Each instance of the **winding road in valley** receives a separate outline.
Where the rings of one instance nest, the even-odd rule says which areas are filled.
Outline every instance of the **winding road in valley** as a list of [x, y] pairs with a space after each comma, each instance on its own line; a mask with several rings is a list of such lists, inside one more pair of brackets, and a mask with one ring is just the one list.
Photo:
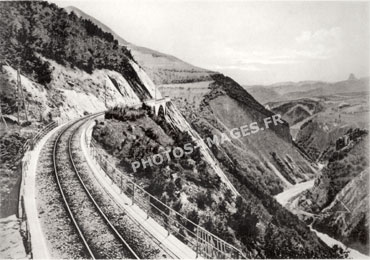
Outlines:
[[[275, 198], [281, 205], [285, 207], [291, 200], [306, 190], [307, 190], [313, 187], [314, 185], [315, 180], [311, 180], [305, 182], [299, 183], [289, 188], [275, 196]], [[312, 231], [316, 233], [319, 238], [324, 241], [327, 245], [331, 247], [335, 245], [336, 244], [349, 251], [349, 258], [358, 259], [369, 259], [369, 256], [365, 255], [354, 249], [350, 248], [346, 246], [341, 242], [331, 237], [326, 234], [319, 232], [311, 227], [310, 227]]]

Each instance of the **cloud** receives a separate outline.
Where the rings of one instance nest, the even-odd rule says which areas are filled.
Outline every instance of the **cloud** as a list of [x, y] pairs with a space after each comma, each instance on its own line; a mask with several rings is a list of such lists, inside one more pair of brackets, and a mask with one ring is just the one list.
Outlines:
[[343, 46], [342, 39], [342, 29], [339, 27], [333, 27], [329, 29], [322, 29], [315, 31], [303, 31], [295, 40], [298, 46], [297, 49], [297, 53], [303, 57], [310, 59], [318, 59], [316, 60], [328, 59], [339, 53]]
[[327, 29], [322, 29], [315, 31], [303, 31], [294, 38], [287, 41], [291, 44], [286, 44], [282, 49], [275, 46], [266, 48], [251, 46], [247, 49], [243, 46], [233, 46], [224, 42], [214, 41], [208, 48], [214, 50], [211, 52], [217, 54], [213, 57], [212, 62], [206, 62], [209, 64], [202, 64], [205, 66], [215, 70], [237, 70], [258, 72], [259, 71], [266, 71], [270, 70], [274, 67], [281, 66], [293, 66], [314, 61], [321, 61], [330, 59], [340, 52], [342, 45], [342, 30], [339, 26]]
[[337, 42], [341, 41], [342, 31], [343, 30], [339, 27], [332, 27], [334, 28], [326, 29], [321, 29], [314, 32], [310, 31], [304, 31], [295, 39], [297, 43], [303, 44], [306, 43], [313, 43], [318, 44], [316, 43], [324, 44], [328, 44]]

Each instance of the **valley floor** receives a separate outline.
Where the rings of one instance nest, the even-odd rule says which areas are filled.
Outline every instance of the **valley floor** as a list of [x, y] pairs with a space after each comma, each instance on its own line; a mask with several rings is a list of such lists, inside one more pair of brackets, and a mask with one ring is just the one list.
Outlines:
[[[313, 187], [315, 180], [310, 180], [310, 181], [299, 183], [291, 187], [275, 196], [275, 198], [282, 206], [286, 206], [288, 202], [290, 202], [301, 193], [310, 188]], [[344, 244], [337, 240], [329, 236], [328, 235], [317, 231], [311, 227], [311, 230], [315, 232], [320, 239], [324, 241], [327, 245], [331, 247], [335, 245], [336, 244], [349, 251], [349, 258], [356, 259], [367, 259], [370, 257], [368, 256], [363, 254], [354, 249], [345, 246]], [[291, 210], [290, 208], [287, 209]]]

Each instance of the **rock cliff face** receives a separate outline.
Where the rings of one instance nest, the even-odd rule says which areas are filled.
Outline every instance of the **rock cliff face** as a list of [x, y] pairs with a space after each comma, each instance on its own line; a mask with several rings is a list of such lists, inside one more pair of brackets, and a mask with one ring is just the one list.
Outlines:
[[[50, 84], [52, 87], [48, 88], [22, 75], [21, 80], [28, 107], [30, 119], [34, 119], [47, 118], [49, 112], [53, 118], [60, 118], [63, 120], [69, 120], [88, 113], [92, 113], [105, 110], [107, 106], [114, 106], [120, 104], [125, 104], [129, 106], [141, 105], [141, 101], [139, 95], [130, 85], [123, 75], [115, 71], [105, 69], [101, 70], [95, 70], [90, 74], [77, 68], [73, 69], [59, 65], [55, 61], [43, 58], [46, 61], [52, 66], [51, 75], [52, 79]], [[2, 70], [3, 76], [7, 89], [2, 89], [3, 98], [7, 97], [11, 99], [16, 98], [11, 94], [16, 92], [17, 71], [13, 68], [5, 65]], [[148, 97], [154, 96], [154, 85], [142, 70], [137, 66], [133, 67], [137, 70], [138, 76], [144, 83], [149, 94]], [[9, 111], [15, 111], [15, 105], [13, 102]]]
[[369, 167], [345, 185], [343, 189], [338, 193], [328, 207], [323, 209], [313, 223], [313, 227], [324, 232], [337, 239], [340, 240], [349, 247], [354, 248], [365, 254], [369, 253], [369, 189], [368, 185], [369, 181]]
[[357, 129], [346, 132], [348, 133], [337, 140], [335, 150], [330, 152], [328, 163], [322, 170], [322, 175], [317, 179], [313, 188], [302, 194], [298, 200], [298, 204], [301, 210], [314, 214], [312, 218], [306, 219], [308, 221], [313, 221], [313, 227], [336, 238], [345, 244], [358, 250], [365, 254], [369, 254], [369, 210], [368, 206], [369, 196], [369, 184], [368, 180], [369, 174], [369, 155], [368, 146], [369, 140], [367, 131], [363, 131]]
[[[205, 95], [191, 122], [193, 126], [201, 135], [205, 139], [214, 135], [221, 136], [223, 132], [229, 135], [230, 140], [217, 145], [212, 146], [211, 149], [216, 157], [229, 172], [239, 168], [250, 178], [261, 185], [273, 194], [281, 192], [283, 188], [302, 181], [307, 180], [314, 175], [314, 170], [306, 159], [292, 141], [289, 131], [289, 125], [284, 121], [278, 122], [276, 125], [272, 124], [267, 128], [264, 123], [264, 119], [276, 115], [268, 110], [267, 110], [234, 81], [221, 75], [216, 75], [210, 87], [210, 92]], [[247, 136], [240, 136], [240, 138], [232, 138], [230, 131], [235, 128], [239, 128], [245, 125], [249, 125], [254, 122], [258, 125], [259, 130], [254, 133], [250, 132]]]
[[314, 188], [311, 190], [306, 192], [303, 196], [300, 204], [308, 209], [311, 213], [318, 213], [330, 204], [338, 193], [344, 188], [344, 186], [363, 171], [367, 169], [369, 165], [369, 152], [367, 147], [369, 139], [368, 140], [367, 132], [363, 132], [361, 136], [354, 141], [348, 142], [347, 145], [333, 152], [326, 167], [322, 171], [322, 175], [316, 180]]

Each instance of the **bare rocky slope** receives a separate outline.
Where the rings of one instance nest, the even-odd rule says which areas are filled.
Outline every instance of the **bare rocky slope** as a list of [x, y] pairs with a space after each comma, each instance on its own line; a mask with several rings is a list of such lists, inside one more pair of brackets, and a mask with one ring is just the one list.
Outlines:
[[368, 178], [369, 156], [368, 146], [369, 140], [367, 130], [351, 129], [342, 137], [337, 140], [335, 147], [327, 154], [328, 162], [322, 171], [322, 175], [317, 179], [313, 188], [300, 195], [298, 199], [298, 207], [306, 212], [313, 213], [313, 217], [305, 220], [308, 222], [313, 222], [313, 227], [332, 236], [341, 241], [345, 244], [358, 250], [365, 254], [369, 254], [369, 209], [368, 205], [369, 199], [369, 182]]
[[369, 181], [369, 168], [367, 168], [348, 182], [337, 194], [328, 207], [321, 211], [319, 215], [313, 224], [316, 229], [326, 233], [335, 238], [342, 241], [351, 248], [355, 248], [367, 255], [369, 251], [369, 213], [369, 189], [368, 185]]
[[[46, 2], [0, 2], [0, 30], [1, 77], [1, 99], [2, 107], [12, 131], [11, 136], [19, 134], [23, 141], [50, 120], [58, 118], [68, 120], [85, 114], [103, 110], [116, 105], [125, 106], [139, 105], [145, 100], [154, 97], [154, 85], [126, 47], [119, 44], [112, 34], [103, 30], [91, 21], [84, 19]], [[197, 193], [196, 198], [185, 203], [184, 210], [189, 210], [190, 218], [230, 242], [242, 248], [249, 257], [266, 258], [336, 258], [342, 256], [321, 241], [302, 221], [278, 204], [272, 196], [289, 185], [312, 178], [315, 173], [306, 157], [295, 145], [289, 133], [289, 125], [285, 122], [251, 135], [195, 152], [190, 156], [165, 165], [165, 169], [142, 172], [143, 176], [150, 176], [146, 188], [175, 207], [180, 195]], [[156, 117], [144, 109], [128, 109], [123, 111], [123, 123], [120, 117], [122, 111], [118, 108], [118, 114], [111, 110], [106, 113], [106, 121], [96, 129], [96, 137], [109, 153], [117, 157], [123, 166], [122, 157], [142, 158], [155, 152], [160, 146], [169, 147], [195, 141], [193, 137], [198, 135], [202, 138], [256, 121], [261, 126], [263, 118], [275, 115], [260, 104], [232, 79], [217, 74], [212, 76], [212, 84], [198, 106], [184, 114], [191, 124], [187, 125], [175, 105], [169, 104], [167, 114]], [[13, 119], [17, 113], [16, 98], [16, 68], [20, 69], [23, 89], [27, 108], [29, 112], [27, 123], [23, 114], [20, 126]], [[22, 157], [22, 150], [18, 146], [13, 156], [8, 152], [13, 144], [8, 133], [1, 135], [2, 151], [9, 159]], [[226, 178], [236, 187], [240, 196], [229, 195]], [[9, 180], [20, 172], [9, 170], [5, 177]], [[10, 165], [1, 163], [3, 168]], [[13, 164], [19, 164], [18, 158]]]

